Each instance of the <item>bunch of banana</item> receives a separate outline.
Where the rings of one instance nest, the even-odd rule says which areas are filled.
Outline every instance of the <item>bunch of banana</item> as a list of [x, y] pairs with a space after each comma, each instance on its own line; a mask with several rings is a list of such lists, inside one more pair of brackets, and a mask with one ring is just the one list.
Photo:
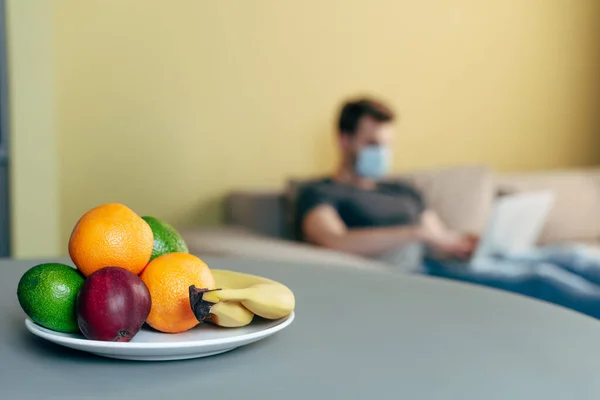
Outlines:
[[268, 319], [277, 319], [285, 317], [293, 311], [295, 306], [295, 298], [293, 292], [286, 286], [278, 282], [262, 277], [231, 271], [213, 269], [212, 272], [218, 289], [214, 290], [200, 289], [190, 286], [190, 301], [196, 318], [201, 322], [206, 321], [224, 327], [241, 327], [249, 324], [255, 315]]

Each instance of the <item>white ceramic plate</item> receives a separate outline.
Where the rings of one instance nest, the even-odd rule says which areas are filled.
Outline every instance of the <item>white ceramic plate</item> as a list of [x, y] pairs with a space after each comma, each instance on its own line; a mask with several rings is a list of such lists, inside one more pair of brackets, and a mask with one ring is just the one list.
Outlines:
[[185, 332], [176, 334], [169, 334], [161, 333], [145, 327], [129, 342], [109, 342], [89, 340], [85, 338], [80, 334], [71, 334], [56, 332], [37, 325], [29, 319], [24, 320], [26, 327], [33, 334], [56, 344], [106, 357], [120, 359], [146, 361], [161, 361], [186, 359], [204, 357], [219, 354], [258, 341], [274, 334], [290, 325], [295, 317], [293, 312], [288, 317], [278, 320], [255, 320], [250, 325], [239, 328], [222, 328], [205, 323]]

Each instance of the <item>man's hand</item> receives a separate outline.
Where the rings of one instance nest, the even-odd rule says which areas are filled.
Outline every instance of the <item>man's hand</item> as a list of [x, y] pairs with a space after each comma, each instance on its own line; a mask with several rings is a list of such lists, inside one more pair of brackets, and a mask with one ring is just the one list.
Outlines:
[[474, 235], [467, 235], [452, 231], [447, 229], [435, 213], [428, 211], [423, 214], [421, 222], [421, 234], [422, 240], [436, 251], [447, 257], [465, 259], [470, 257], [475, 249], [478, 241], [478, 237]]
[[468, 259], [472, 254], [475, 249], [477, 241], [475, 237], [468, 235], [464, 235], [452, 232], [444, 236], [436, 237], [431, 237], [427, 242], [433, 249], [441, 253], [442, 256], [453, 258]]

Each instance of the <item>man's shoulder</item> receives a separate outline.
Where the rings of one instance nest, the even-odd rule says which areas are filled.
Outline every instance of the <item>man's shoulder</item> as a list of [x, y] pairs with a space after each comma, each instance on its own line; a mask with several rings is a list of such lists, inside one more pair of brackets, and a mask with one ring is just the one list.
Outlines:
[[331, 192], [335, 186], [333, 181], [329, 178], [320, 178], [307, 181], [299, 185], [298, 192], [299, 196], [306, 196], [325, 195], [331, 193]]
[[383, 188], [389, 189], [404, 190], [418, 190], [416, 186], [410, 182], [406, 180], [402, 179], [389, 179], [391, 180], [386, 180], [379, 183], [379, 186]]
[[326, 177], [315, 178], [306, 182], [306, 185], [314, 187], [321, 187], [330, 186], [336, 183], [335, 182], [331, 177], [324, 176]]
[[[303, 183], [298, 189], [295, 204], [295, 218], [300, 221], [312, 210], [318, 206], [325, 204], [335, 207], [338, 203], [339, 197], [335, 192], [334, 186], [329, 178], [322, 178]], [[298, 221], [297, 224], [300, 226]]]

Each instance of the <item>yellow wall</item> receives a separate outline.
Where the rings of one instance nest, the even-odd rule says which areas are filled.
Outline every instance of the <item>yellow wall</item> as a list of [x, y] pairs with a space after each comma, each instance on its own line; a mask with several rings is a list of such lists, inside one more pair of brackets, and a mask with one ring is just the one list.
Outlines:
[[83, 212], [98, 204], [113, 201], [124, 202], [141, 214], [152, 214], [178, 225], [218, 223], [219, 199], [235, 188], [280, 187], [289, 176], [323, 173], [334, 163], [333, 120], [339, 101], [346, 96], [369, 92], [390, 101], [402, 116], [395, 169], [437, 166], [463, 162], [487, 162], [499, 169], [508, 170], [587, 165], [600, 161], [600, 59], [599, 0], [493, 0], [415, 1], [403, 0], [209, 1], [187, 0], [57, 0], [55, 9], [60, 177], [61, 240], [64, 244], [74, 223]]
[[55, 101], [55, 81], [53, 35], [52, 3], [44, 0], [7, 0], [6, 5], [10, 127], [10, 195], [11, 205], [12, 255], [17, 258], [54, 256], [65, 253], [60, 249], [59, 184], [57, 157]]

